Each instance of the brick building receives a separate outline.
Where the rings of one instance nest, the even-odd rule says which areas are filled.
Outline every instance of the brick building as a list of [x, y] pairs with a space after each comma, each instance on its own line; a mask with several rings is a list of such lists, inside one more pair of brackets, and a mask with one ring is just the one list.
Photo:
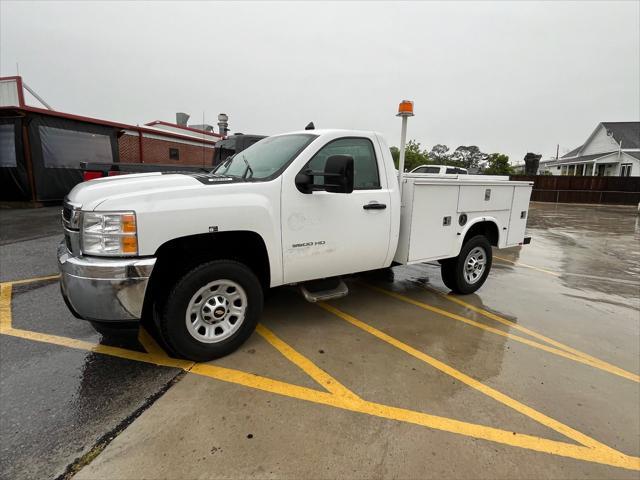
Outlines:
[[140, 127], [123, 130], [118, 138], [119, 160], [122, 163], [178, 164], [200, 166], [211, 166], [213, 162], [213, 156], [215, 144], [222, 136], [218, 134], [157, 120]]

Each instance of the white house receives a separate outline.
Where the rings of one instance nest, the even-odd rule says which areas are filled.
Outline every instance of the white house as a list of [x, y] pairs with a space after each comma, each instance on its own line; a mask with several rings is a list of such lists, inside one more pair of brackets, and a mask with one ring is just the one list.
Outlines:
[[554, 161], [541, 164], [540, 172], [554, 175], [597, 176], [640, 176], [640, 122], [601, 122], [581, 146], [573, 150]]

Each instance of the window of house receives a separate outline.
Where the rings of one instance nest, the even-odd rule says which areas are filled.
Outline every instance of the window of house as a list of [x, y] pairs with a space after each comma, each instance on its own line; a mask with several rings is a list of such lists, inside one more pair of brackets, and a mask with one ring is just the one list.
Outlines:
[[622, 164], [621, 167], [620, 172], [620, 176], [625, 177], [629, 177], [631, 174], [632, 164], [628, 163], [630, 164]]
[[46, 168], [71, 168], [80, 169], [80, 162], [113, 163], [113, 156], [110, 136], [88, 132], [64, 129], [45, 126], [39, 126], [39, 132], [41, 141], [43, 161]]
[[585, 166], [582, 164], [576, 166], [576, 176], [583, 176], [584, 174], [584, 170]]
[[563, 165], [561, 169], [561, 175], [567, 175], [567, 166], [565, 165]]
[[16, 167], [15, 131], [15, 128], [13, 124], [0, 125], [0, 167]]
[[172, 160], [178, 161], [179, 159], [179, 149], [177, 148], [169, 148], [169, 159]]
[[566, 173], [570, 176], [574, 176], [575, 174], [575, 165], [569, 165], [568, 168], [568, 173]]
[[[354, 161], [354, 190], [381, 189], [378, 171], [377, 161], [372, 143], [369, 139], [363, 138], [341, 138], [331, 142], [318, 151], [308, 163], [307, 167], [315, 171], [323, 171], [328, 157], [335, 155], [349, 155], [353, 157]], [[325, 180], [321, 177], [314, 177], [314, 182], [321, 184]]]

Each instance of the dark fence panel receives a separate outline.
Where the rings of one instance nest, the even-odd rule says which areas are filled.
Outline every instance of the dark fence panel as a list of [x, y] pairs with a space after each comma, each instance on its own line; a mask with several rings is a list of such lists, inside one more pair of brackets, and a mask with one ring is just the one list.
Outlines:
[[519, 175], [509, 177], [513, 180], [534, 182], [531, 200], [545, 202], [570, 203], [592, 203], [637, 205], [640, 201], [640, 177], [587, 177], [565, 176], [527, 176]]

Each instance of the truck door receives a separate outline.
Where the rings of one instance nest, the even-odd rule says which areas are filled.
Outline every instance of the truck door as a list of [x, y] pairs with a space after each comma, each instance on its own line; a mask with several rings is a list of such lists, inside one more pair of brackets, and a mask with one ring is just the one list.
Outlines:
[[[290, 283], [369, 270], [383, 267], [388, 253], [390, 239], [391, 217], [390, 193], [382, 161], [382, 155], [376, 142], [366, 137], [342, 137], [331, 141], [321, 148], [303, 167], [287, 177], [283, 186], [282, 219], [284, 282]], [[301, 193], [296, 187], [293, 178], [300, 170], [310, 168], [315, 171], [323, 171], [327, 157], [338, 154], [351, 155], [354, 159], [354, 191], [350, 194], [316, 191], [310, 194]]]

